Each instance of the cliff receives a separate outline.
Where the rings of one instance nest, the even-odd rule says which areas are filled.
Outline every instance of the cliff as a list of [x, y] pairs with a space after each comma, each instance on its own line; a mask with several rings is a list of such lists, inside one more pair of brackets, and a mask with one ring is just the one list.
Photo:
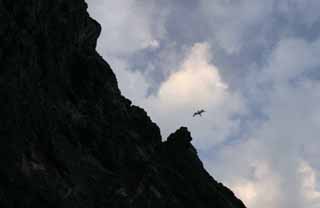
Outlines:
[[0, 207], [9, 208], [41, 208], [45, 207], [88, 208], [99, 207], [122, 208], [184, 208], [188, 207], [233, 208], [245, 208], [243, 204], [230, 190], [214, 180], [206, 171], [198, 157], [195, 149], [190, 142], [192, 137], [186, 128], [179, 129], [163, 142], [157, 125], [152, 122], [144, 110], [131, 104], [130, 100], [122, 96], [118, 88], [116, 78], [110, 67], [95, 50], [96, 42], [101, 30], [100, 25], [88, 16], [86, 3], [82, 0], [0, 0]]

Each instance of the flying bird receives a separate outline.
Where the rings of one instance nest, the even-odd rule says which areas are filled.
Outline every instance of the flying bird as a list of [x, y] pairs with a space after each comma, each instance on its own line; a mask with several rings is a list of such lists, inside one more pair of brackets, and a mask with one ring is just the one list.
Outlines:
[[193, 115], [193, 117], [198, 116], [196, 115], [202, 116], [202, 113], [206, 112], [206, 111], [202, 109], [203, 110], [196, 111]]

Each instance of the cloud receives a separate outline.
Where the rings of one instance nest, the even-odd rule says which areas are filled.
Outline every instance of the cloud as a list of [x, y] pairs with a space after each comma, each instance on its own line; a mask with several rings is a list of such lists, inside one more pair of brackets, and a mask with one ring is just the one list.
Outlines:
[[101, 37], [99, 39], [98, 49], [104, 56], [122, 56], [129, 55], [137, 51], [149, 48], [155, 48], [159, 47], [159, 41], [165, 34], [165, 29], [163, 26], [163, 21], [165, 21], [165, 11], [157, 10], [156, 1], [149, 1], [141, 0], [143, 1], [129, 0], [112, 0], [106, 1], [94, 0], [90, 0], [89, 5], [89, 13], [95, 18], [99, 19], [103, 29]]
[[112, 67], [117, 70], [115, 70], [119, 88], [121, 89], [121, 93], [125, 96], [129, 98], [130, 98], [133, 103], [139, 103], [146, 98], [147, 94], [147, 91], [150, 85], [150, 84], [147, 80], [145, 75], [139, 71], [134, 71], [130, 70], [130, 66], [127, 61], [125, 61], [122, 59], [117, 58], [113, 58], [113, 63]]
[[195, 44], [190, 51], [178, 70], [169, 76], [168, 80], [163, 83], [158, 93], [160, 100], [165, 104], [164, 102], [169, 102], [173, 109], [176, 110], [182, 107], [186, 104], [195, 104], [199, 106], [208, 105], [208, 103], [215, 105], [219, 105], [226, 95], [227, 86], [221, 79], [218, 69], [214, 66], [209, 64], [209, 50], [207, 44]]
[[294, 81], [294, 79], [300, 77], [306, 72], [314, 70], [320, 65], [320, 61], [317, 55], [320, 51], [320, 40], [310, 43], [303, 39], [297, 38], [287, 38], [280, 41], [275, 49], [272, 53], [270, 59], [268, 67], [265, 69], [266, 73], [266, 79], [270, 79], [276, 82], [290, 81]]
[[[192, 132], [194, 139], [194, 143], [201, 149], [207, 149], [217, 144], [222, 142], [239, 129], [239, 123], [234, 117], [235, 113], [239, 114], [245, 111], [241, 98], [237, 93], [229, 91], [228, 86], [221, 78], [218, 68], [210, 63], [211, 56], [209, 47], [207, 43], [196, 43], [187, 51], [184, 58], [179, 65], [177, 69], [170, 70], [172, 74], [161, 84], [157, 93], [147, 96], [147, 94], [150, 84], [145, 75], [140, 71], [132, 71], [128, 69], [128, 65], [120, 60], [114, 61], [119, 82], [119, 87], [121, 88], [124, 95], [130, 97], [134, 104], [142, 106], [147, 110], [152, 119], [160, 125], [162, 134], [164, 138], [181, 126], [187, 126]], [[206, 110], [205, 116], [197, 118], [192, 117], [193, 112], [202, 108]]]
[[[320, 47], [318, 41], [310, 42], [300, 39], [284, 39], [277, 44], [270, 56], [264, 68], [258, 73], [253, 73], [251, 78], [247, 85], [252, 88], [253, 93], [248, 97], [249, 102], [258, 103], [254, 100], [265, 100], [258, 106], [265, 118], [259, 124], [247, 131], [242, 143], [232, 145], [228, 145], [219, 150], [213, 157], [219, 158], [207, 160], [207, 166], [227, 182], [243, 199], [249, 207], [267, 207], [282, 208], [319, 207], [320, 203], [317, 174], [319, 170], [319, 163], [315, 161], [320, 155], [312, 151], [313, 147], [319, 147], [320, 143], [318, 139], [320, 124], [320, 111], [315, 105], [320, 102], [319, 92], [320, 88], [320, 82], [310, 75], [320, 64], [316, 56]], [[233, 174], [236, 168], [238, 174]]]
[[[171, 70], [174, 72], [161, 85], [157, 94], [152, 95], [138, 103], [145, 107], [155, 121], [159, 123], [164, 137], [166, 137], [180, 126], [188, 126], [192, 132], [195, 142], [199, 148], [207, 148], [225, 140], [232, 132], [237, 130], [239, 124], [233, 118], [234, 113], [238, 113], [242, 112], [243, 105], [239, 96], [235, 93], [230, 92], [227, 85], [222, 79], [219, 73], [219, 69], [210, 63], [211, 56], [208, 43], [195, 43], [187, 53], [177, 70]], [[203, 117], [197, 118], [192, 117], [193, 112], [202, 108], [207, 111]]]
[[262, 0], [216, 1], [200, 0], [203, 13], [206, 18], [202, 21], [208, 21], [211, 35], [211, 42], [224, 49], [226, 53], [230, 55], [238, 54], [246, 50], [248, 51], [253, 50], [258, 51], [270, 49], [275, 43], [286, 36], [293, 36], [301, 33], [303, 30], [311, 32], [312, 27], [319, 21], [320, 16], [318, 10], [320, 7], [320, 2], [317, 0], [304, 1], [300, 0], [272, 0], [266, 1]]
[[303, 193], [309, 206], [307, 207], [317, 207], [319, 203], [320, 195], [320, 193], [318, 189], [317, 188], [317, 174], [315, 170], [306, 162], [301, 160], [299, 172], [300, 173], [302, 178], [303, 178], [302, 185], [302, 193]]
[[[211, 32], [213, 36], [213, 41], [216, 41], [220, 47], [222, 47], [227, 53], [231, 54], [240, 52], [240, 50], [250, 42], [256, 41], [261, 34], [265, 30], [266, 24], [265, 19], [270, 19], [272, 12], [273, 1], [252, 1], [248, 0], [236, 1], [213, 1], [201, 0], [201, 7], [207, 19], [210, 23]], [[260, 29], [259, 35], [252, 36], [252, 33], [258, 25]]]
[[303, 1], [301, 0], [283, 0], [285, 1], [281, 1], [277, 2], [277, 6], [279, 11], [283, 14], [290, 18], [292, 20], [299, 22], [308, 26], [309, 27], [319, 20], [320, 15], [318, 11], [318, 10], [320, 6], [320, 2], [316, 0]]
[[[196, 146], [210, 173], [233, 189], [250, 208], [298, 208], [305, 207], [316, 208], [320, 207], [319, 184], [320, 163], [318, 148], [320, 144], [318, 140], [320, 125], [319, 95], [320, 87], [319, 59], [320, 43], [318, 26], [320, 22], [320, 2], [316, 0], [273, 0], [207, 1], [161, 1], [113, 0], [106, 2], [95, 0], [90, 0], [89, 7], [91, 12], [103, 25], [103, 34], [99, 41], [99, 50], [111, 64], [117, 75], [122, 92], [137, 104], [147, 109], [149, 114], [160, 126], [164, 137], [182, 125], [190, 127]], [[203, 117], [192, 118], [192, 113], [201, 108], [207, 110]]]
[[261, 161], [253, 163], [251, 162], [250, 166], [251, 166], [253, 172], [252, 174], [252, 178], [248, 179], [238, 179], [234, 181], [232, 185], [233, 189], [238, 196], [244, 201], [248, 207], [258, 207], [262, 208], [273, 207], [278, 207], [277, 204], [280, 199], [281, 201], [281, 194], [279, 191], [279, 186], [281, 186], [279, 178], [273, 174], [273, 172], [270, 168], [268, 163], [264, 161]]

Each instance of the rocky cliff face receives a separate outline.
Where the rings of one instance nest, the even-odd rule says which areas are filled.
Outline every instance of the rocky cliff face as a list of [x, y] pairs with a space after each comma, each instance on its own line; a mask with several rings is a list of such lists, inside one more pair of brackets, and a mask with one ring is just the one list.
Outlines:
[[93, 207], [128, 208], [184, 208], [188, 207], [233, 208], [244, 208], [243, 203], [235, 197], [231, 191], [216, 181], [206, 172], [191, 142], [191, 136], [186, 128], [182, 128], [170, 136], [166, 142], [162, 142], [159, 129], [150, 119], [144, 110], [131, 104], [129, 100], [121, 96], [115, 76], [109, 66], [94, 49], [101, 29], [98, 23], [89, 17], [86, 4], [81, 0], [0, 0], [0, 207], [9, 208], [31, 208], [44, 207], [89, 208]]

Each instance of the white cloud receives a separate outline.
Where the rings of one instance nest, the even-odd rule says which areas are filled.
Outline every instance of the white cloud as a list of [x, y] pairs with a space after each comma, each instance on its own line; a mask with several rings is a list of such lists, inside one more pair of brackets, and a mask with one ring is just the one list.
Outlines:
[[162, 85], [158, 94], [161, 101], [165, 104], [165, 102], [169, 102], [172, 109], [177, 110], [187, 104], [194, 104], [198, 106], [202, 106], [210, 104], [217, 105], [222, 102], [226, 95], [227, 86], [221, 79], [218, 69], [214, 66], [209, 64], [209, 50], [207, 44], [195, 44], [190, 51], [190, 52], [181, 65], [182, 66], [167, 79]]
[[[318, 208], [320, 204], [317, 175], [320, 171], [316, 168], [319, 163], [314, 161], [320, 156], [320, 154], [313, 151], [314, 147], [319, 147], [320, 111], [316, 106], [320, 101], [320, 82], [306, 75], [315, 70], [320, 64], [316, 57], [320, 48], [318, 41], [308, 42], [298, 39], [285, 39], [275, 47], [265, 68], [259, 73], [252, 74], [253, 78], [247, 84], [255, 93], [249, 99], [254, 100], [264, 96], [265, 103], [259, 107], [267, 119], [247, 133], [245, 142], [220, 149], [218, 162], [207, 161], [207, 166], [221, 178], [241, 196], [248, 206], [254, 208], [268, 207], [279, 208], [298, 208], [305, 207]], [[264, 174], [256, 174], [262, 169]], [[305, 156], [312, 152], [311, 157]], [[258, 87], [264, 84], [264, 88]], [[233, 170], [237, 170], [236, 175]]]
[[[230, 134], [238, 128], [238, 123], [231, 120], [234, 112], [242, 112], [243, 108], [242, 102], [239, 96], [235, 93], [230, 92], [227, 85], [222, 79], [219, 73], [219, 69], [210, 63], [211, 56], [207, 43], [198, 43], [193, 45], [178, 69], [173, 71], [167, 80], [162, 83], [158, 92], [156, 95], [151, 96], [139, 103], [147, 109], [151, 116], [160, 125], [164, 138], [181, 126], [186, 126], [190, 128], [195, 139], [195, 142], [199, 148], [208, 148], [213, 145], [223, 141]], [[203, 117], [195, 118], [191, 117], [194, 111], [204, 108], [207, 111]]]
[[264, 208], [273, 207], [277, 207], [278, 200], [281, 200], [281, 194], [279, 191], [280, 182], [278, 176], [274, 175], [272, 170], [270, 168], [268, 163], [264, 161], [259, 161], [250, 165], [253, 170], [253, 174], [251, 179], [242, 179], [240, 178], [234, 181], [234, 182], [231, 186], [235, 192], [237, 196], [239, 196], [249, 208], [254, 207]]
[[89, 5], [89, 12], [94, 18], [98, 19], [102, 26], [102, 33], [99, 39], [98, 49], [105, 57], [129, 55], [137, 51], [149, 48], [159, 47], [160, 40], [165, 34], [164, 24], [165, 18], [165, 11], [159, 10], [156, 7], [156, 1], [118, 0], [110, 0], [106, 1], [96, 0], [90, 0]]
[[[157, 94], [146, 97], [147, 91], [150, 84], [144, 75], [139, 71], [130, 71], [125, 63], [120, 61], [115, 61], [114, 67], [117, 68], [116, 72], [119, 82], [119, 86], [122, 90], [125, 96], [130, 97], [134, 104], [144, 107], [148, 112], [154, 121], [158, 123], [161, 128], [161, 131], [164, 138], [181, 126], [187, 126], [191, 131], [194, 138], [194, 143], [201, 149], [207, 149], [218, 143], [222, 142], [231, 134], [239, 128], [239, 122], [232, 119], [233, 113], [243, 113], [244, 107], [241, 98], [238, 94], [229, 91], [227, 84], [223, 81], [219, 73], [219, 69], [210, 63], [211, 56], [209, 46], [205, 43], [197, 43], [192, 46], [186, 56], [182, 61], [178, 69], [172, 70], [172, 74], [161, 85]], [[207, 112], [201, 117], [191, 117], [194, 111], [204, 108]]]
[[301, 161], [300, 165], [299, 174], [300, 172], [302, 179], [303, 177], [302, 186], [302, 192], [304, 195], [309, 206], [307, 207], [319, 207], [320, 196], [320, 192], [317, 188], [317, 174], [315, 170], [305, 161]]
[[[192, 45], [184, 57], [176, 48], [183, 47], [177, 42], [162, 47], [162, 39], [166, 34], [166, 12], [153, 1], [121, 0], [104, 2], [96, 0], [90, 0], [91, 13], [100, 20], [104, 29], [99, 42], [99, 49], [114, 68], [122, 92], [137, 104], [145, 108], [162, 129], [162, 134], [166, 136], [182, 125], [189, 127], [196, 145], [206, 157], [206, 165], [211, 173], [230, 187], [245, 201], [249, 208], [298, 208], [305, 207], [320, 208], [319, 187], [319, 150], [320, 108], [317, 107], [320, 102], [320, 84], [317, 77], [312, 77], [315, 71], [319, 74], [320, 59], [317, 57], [320, 51], [320, 41], [309, 41], [317, 32], [306, 34], [300, 28], [313, 27], [319, 20], [320, 1], [316, 0], [305, 1], [301, 0], [265, 0], [215, 1], [201, 0], [201, 6], [209, 32], [204, 39], [205, 43]], [[237, 77], [245, 87], [235, 91], [233, 83], [227, 83], [222, 75], [225, 66], [212, 63], [211, 49], [208, 45], [221, 47], [228, 55], [226, 59], [234, 66], [234, 71], [245, 70], [231, 60], [229, 54], [238, 54], [247, 55], [247, 50], [255, 47], [264, 54], [263, 65], [255, 64], [255, 54], [248, 54], [253, 57], [249, 64], [258, 67], [245, 77]], [[148, 89], [152, 84], [146, 74], [137, 69], [133, 72], [132, 65], [124, 56], [145, 49], [160, 49], [154, 56], [158, 56], [161, 63], [156, 70], [161, 70], [168, 78], [160, 85], [159, 92], [145, 98]], [[245, 114], [251, 106], [261, 113], [250, 115], [247, 128], [241, 130], [243, 121], [232, 117], [236, 113]], [[203, 117], [192, 118], [192, 113], [201, 108], [208, 110]], [[231, 135], [238, 137], [237, 143], [223, 144]], [[241, 134], [232, 135], [239, 130], [246, 131]], [[301, 34], [309, 37], [300, 37]]]

